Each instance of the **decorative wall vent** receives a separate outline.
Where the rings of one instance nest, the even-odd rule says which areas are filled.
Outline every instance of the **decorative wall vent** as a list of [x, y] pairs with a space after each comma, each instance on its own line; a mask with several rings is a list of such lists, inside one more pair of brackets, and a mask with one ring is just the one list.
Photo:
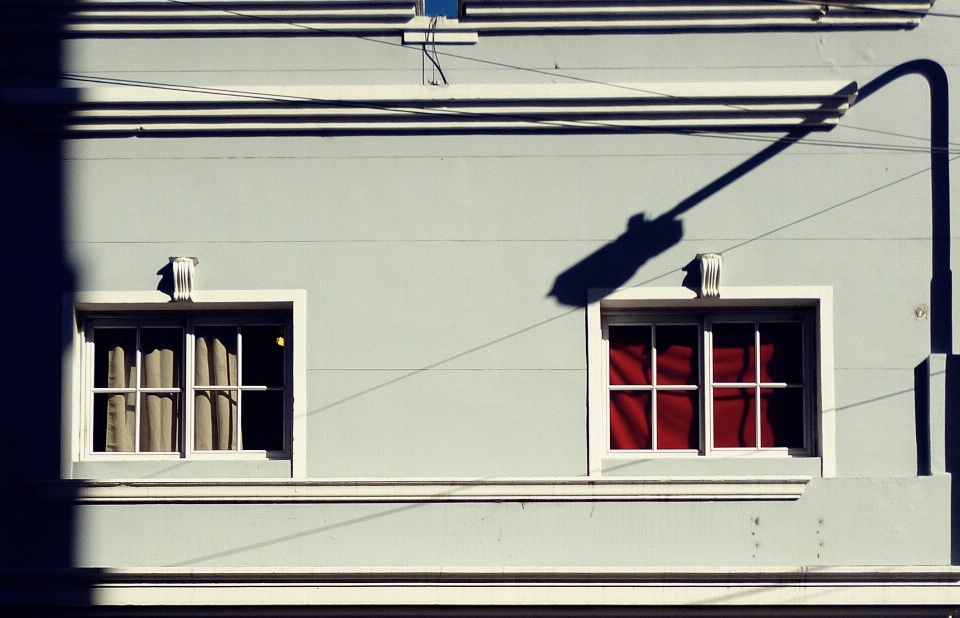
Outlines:
[[10, 105], [27, 131], [129, 136], [209, 134], [343, 134], [565, 132], [593, 133], [652, 132], [691, 130], [781, 131], [799, 127], [815, 130], [833, 127], [857, 97], [856, 82], [836, 81], [832, 82], [784, 82], [628, 84], [544, 84], [413, 86], [159, 89], [133, 86], [80, 89], [5, 90], [4, 105]]
[[701, 285], [699, 293], [699, 297], [704, 298], [718, 298], [720, 295], [721, 271], [722, 267], [722, 258], [721, 254], [715, 253], [704, 253], [697, 256], [700, 263], [701, 281]]
[[194, 281], [195, 267], [200, 261], [195, 257], [169, 257], [172, 266], [174, 287], [173, 294], [173, 300], [178, 302], [185, 301], [192, 301], [192, 294]]

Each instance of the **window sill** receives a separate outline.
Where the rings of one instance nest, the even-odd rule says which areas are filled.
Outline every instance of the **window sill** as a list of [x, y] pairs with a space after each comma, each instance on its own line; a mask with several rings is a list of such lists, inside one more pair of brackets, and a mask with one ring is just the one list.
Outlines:
[[592, 479], [581, 477], [525, 479], [426, 479], [243, 480], [235, 479], [189, 480], [78, 480], [42, 481], [35, 484], [42, 500], [81, 503], [317, 503], [332, 502], [411, 503], [434, 502], [565, 502], [675, 500], [685, 501], [716, 500], [797, 500], [802, 494], [812, 476], [688, 477], [657, 476]]

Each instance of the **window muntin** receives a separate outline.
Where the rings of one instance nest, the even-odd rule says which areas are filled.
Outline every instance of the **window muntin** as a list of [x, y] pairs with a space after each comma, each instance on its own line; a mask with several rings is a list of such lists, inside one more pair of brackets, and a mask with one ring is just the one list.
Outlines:
[[612, 454], [679, 455], [741, 455], [751, 453], [806, 455], [813, 453], [813, 410], [814, 403], [812, 311], [772, 309], [768, 311], [668, 311], [646, 312], [622, 311], [605, 312], [602, 320], [605, 360], [607, 451]]
[[114, 458], [118, 456], [199, 458], [205, 456], [290, 458], [292, 435], [292, 356], [290, 315], [261, 312], [210, 315], [206, 313], [171, 319], [150, 315], [119, 317], [88, 316], [85, 320], [86, 354], [90, 385], [86, 405], [84, 451], [87, 458]]

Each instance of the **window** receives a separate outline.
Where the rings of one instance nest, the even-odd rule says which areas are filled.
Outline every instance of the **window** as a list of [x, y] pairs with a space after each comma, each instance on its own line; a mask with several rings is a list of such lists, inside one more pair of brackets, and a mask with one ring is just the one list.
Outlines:
[[[265, 302], [222, 302], [241, 294], [206, 292], [215, 302], [172, 303], [164, 294], [81, 293], [82, 302], [76, 303], [76, 361], [74, 366], [77, 403], [76, 432], [78, 443], [73, 460], [85, 462], [84, 466], [136, 461], [144, 463], [153, 460], [286, 461], [287, 475], [296, 464], [294, 444], [303, 449], [302, 414], [294, 415], [295, 388], [302, 392], [303, 352], [296, 343], [295, 312], [302, 324], [301, 293], [259, 293], [272, 300]], [[228, 469], [221, 466], [210, 472], [244, 475], [243, 469]], [[282, 474], [279, 468], [259, 466], [257, 474]], [[202, 474], [202, 469], [191, 467], [180, 471]], [[273, 296], [289, 296], [293, 301], [275, 301]], [[111, 473], [123, 473], [123, 469], [110, 468]], [[155, 473], [141, 466], [145, 474]], [[111, 302], [118, 297], [127, 302]]]
[[423, 0], [422, 5], [422, 10], [421, 14], [430, 17], [436, 17], [441, 16], [451, 18], [457, 18], [459, 9], [458, 0]]
[[604, 459], [709, 458], [726, 457], [826, 457], [832, 461], [832, 405], [828, 411], [825, 426], [823, 410], [825, 385], [832, 403], [832, 378], [824, 379], [824, 372], [832, 363], [823, 361], [822, 332], [830, 290], [804, 288], [808, 295], [789, 298], [782, 293], [764, 298], [752, 289], [725, 289], [723, 299], [698, 299], [686, 290], [625, 290], [603, 295], [588, 308], [590, 359], [590, 473], [601, 474]]
[[179, 319], [133, 318], [86, 319], [86, 338], [92, 348], [92, 382], [89, 420], [91, 453], [176, 453], [187, 456], [208, 452], [238, 452], [261, 451], [268, 456], [285, 456], [289, 379], [285, 332], [288, 328], [285, 316], [253, 313], [245, 315], [199, 316]]

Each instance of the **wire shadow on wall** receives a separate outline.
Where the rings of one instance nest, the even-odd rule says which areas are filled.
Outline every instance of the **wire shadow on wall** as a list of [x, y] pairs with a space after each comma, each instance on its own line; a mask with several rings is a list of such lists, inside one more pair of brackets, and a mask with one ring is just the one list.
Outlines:
[[811, 133], [813, 129], [798, 129], [790, 132], [775, 142], [681, 201], [670, 210], [655, 218], [648, 220], [643, 212], [634, 215], [628, 220], [626, 231], [614, 240], [586, 257], [557, 276], [548, 295], [553, 297], [561, 304], [573, 307], [582, 307], [586, 305], [588, 288], [618, 288], [625, 284], [646, 262], [676, 245], [683, 237], [682, 221], [677, 218]]

